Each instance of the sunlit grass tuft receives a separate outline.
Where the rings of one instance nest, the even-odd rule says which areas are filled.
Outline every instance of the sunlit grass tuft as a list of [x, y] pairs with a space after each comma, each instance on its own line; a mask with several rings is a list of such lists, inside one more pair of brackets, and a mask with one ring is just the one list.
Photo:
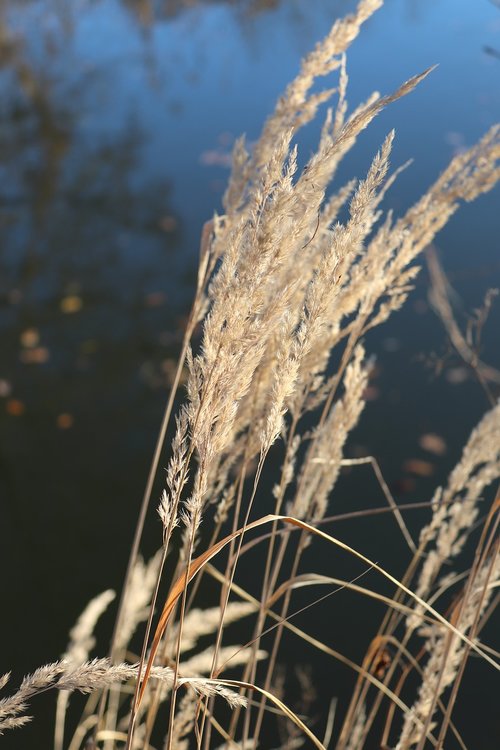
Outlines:
[[[478, 144], [455, 157], [422, 198], [399, 219], [381, 208], [401, 169], [391, 172], [390, 159], [395, 132], [388, 133], [363, 179], [337, 186], [335, 178], [341, 160], [381, 109], [416, 88], [431, 70], [418, 74], [387, 96], [375, 94], [349, 114], [346, 101], [348, 79], [345, 52], [381, 0], [361, 0], [355, 13], [335, 23], [329, 34], [304, 61], [252, 148], [238, 140], [222, 215], [216, 215], [203, 229], [195, 297], [151, 468], [116, 619], [109, 659], [91, 659], [96, 621], [114, 596], [108, 590], [91, 602], [73, 631], [64, 659], [30, 674], [17, 691], [0, 702], [0, 729], [21, 727], [27, 720], [28, 703], [40, 691], [59, 690], [54, 749], [105, 748], [271, 747], [292, 748], [306, 743], [352, 750], [377, 746], [406, 748], [442, 747], [450, 735], [463, 747], [452, 712], [467, 660], [473, 653], [491, 670], [499, 670], [498, 653], [477, 638], [495, 608], [499, 569], [499, 496], [488, 509], [478, 503], [500, 476], [500, 405], [494, 402], [473, 431], [447, 484], [419, 506], [428, 508], [429, 519], [417, 538], [405, 522], [410, 506], [398, 507], [373, 456], [346, 460], [345, 443], [362, 416], [371, 369], [369, 333], [405, 303], [420, 268], [414, 262], [460, 205], [492, 189], [500, 175], [500, 127], [491, 128]], [[406, 572], [398, 578], [357, 546], [342, 542], [333, 523], [351, 514], [329, 517], [341, 467], [370, 463], [384, 495], [387, 507], [353, 512], [351, 517], [390, 513], [407, 550]], [[307, 648], [348, 667], [356, 678], [350, 703], [334, 708], [338, 684], [325, 684], [330, 711], [313, 719], [289, 704], [289, 690], [279, 671], [284, 636], [289, 634], [307, 659]], [[314, 622], [314, 604], [346, 591], [381, 605], [385, 612], [377, 632], [366, 632], [367, 655], [360, 663], [303, 628], [304, 614]], [[178, 413], [163, 494], [154, 502], [161, 523], [157, 554], [145, 563], [139, 552], [153, 485], [183, 368], [187, 368], [187, 396]], [[337, 100], [325, 117], [317, 149], [302, 169], [298, 168], [296, 134], [332, 96]], [[93, 692], [70, 744], [65, 737], [66, 697], [71, 690]], [[358, 572], [304, 570], [314, 557], [305, 551], [327, 544], [333, 560], [358, 564]], [[470, 569], [456, 567], [474, 527], [482, 528]], [[337, 72], [337, 87], [318, 93], [314, 86], [319, 78]], [[347, 611], [335, 596], [330, 602], [334, 619], [358, 617]], [[312, 603], [295, 605], [297, 595], [315, 586], [320, 592]], [[142, 653], [130, 652], [133, 633], [144, 625]], [[306, 677], [301, 676], [303, 706], [313, 704]], [[261, 565], [248, 583], [257, 553]], [[440, 313], [450, 321], [442, 294]], [[201, 323], [201, 342], [192, 340]], [[339, 222], [340, 210], [347, 210], [347, 220]]]

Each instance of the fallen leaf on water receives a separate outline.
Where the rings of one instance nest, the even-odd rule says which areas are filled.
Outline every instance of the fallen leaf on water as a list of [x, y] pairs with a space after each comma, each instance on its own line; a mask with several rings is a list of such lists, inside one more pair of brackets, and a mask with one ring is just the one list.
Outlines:
[[50, 355], [49, 350], [45, 347], [36, 347], [31, 349], [26, 349], [20, 352], [20, 359], [23, 363], [28, 364], [42, 364], [48, 361]]
[[434, 465], [431, 462], [416, 458], [412, 458], [407, 460], [404, 464], [403, 469], [407, 472], [423, 477], [429, 477], [434, 473], [435, 469]]
[[74, 420], [72, 415], [68, 413], [62, 413], [57, 416], [56, 422], [57, 426], [61, 429], [67, 429], [73, 426]]
[[230, 168], [232, 164], [232, 157], [231, 153], [227, 153], [216, 149], [208, 150], [202, 152], [200, 156], [200, 163], [204, 166], [216, 166], [226, 168]]
[[433, 433], [427, 433], [420, 436], [419, 441], [419, 446], [423, 449], [438, 456], [444, 455], [448, 449], [444, 438], [437, 434]]
[[6, 403], [6, 412], [12, 416], [21, 416], [25, 411], [25, 405], [20, 400], [16, 399], [9, 399]]
[[446, 372], [445, 376], [448, 382], [452, 384], [460, 384], [466, 381], [469, 377], [469, 371], [464, 367], [458, 366], [460, 367], [449, 368]]
[[160, 227], [164, 232], [169, 233], [174, 232], [177, 228], [178, 223], [176, 218], [170, 215], [166, 215], [160, 219], [159, 224]]
[[392, 482], [390, 487], [393, 493], [397, 495], [403, 495], [414, 491], [416, 487], [415, 480], [411, 477], [402, 477]]
[[380, 392], [378, 387], [374, 385], [368, 385], [363, 392], [363, 396], [364, 400], [369, 401], [373, 401], [377, 400], [380, 396]]
[[12, 390], [11, 385], [8, 381], [4, 379], [0, 379], [0, 397], [4, 397], [4, 398], [9, 396]]
[[39, 331], [35, 328], [28, 328], [23, 331], [20, 335], [20, 342], [23, 347], [28, 348], [32, 348], [37, 346], [40, 340]]
[[60, 302], [60, 308], [63, 313], [68, 314], [75, 313], [81, 310], [83, 306], [83, 302], [80, 296], [74, 295], [69, 295], [62, 298]]
[[166, 301], [166, 294], [161, 291], [152, 292], [147, 294], [145, 298], [145, 305], [150, 308], [157, 307], [164, 305]]

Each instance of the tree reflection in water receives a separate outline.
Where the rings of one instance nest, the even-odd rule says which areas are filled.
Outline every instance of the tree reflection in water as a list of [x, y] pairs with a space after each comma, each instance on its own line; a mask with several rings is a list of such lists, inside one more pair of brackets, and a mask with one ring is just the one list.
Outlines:
[[[49, 654], [58, 654], [65, 645], [68, 627], [82, 599], [95, 589], [104, 566], [117, 585], [125, 551], [107, 561], [95, 551], [113, 526], [111, 519], [122, 503], [134, 510], [178, 345], [186, 267], [175, 257], [182, 237], [181, 221], [171, 208], [169, 177], [159, 179], [144, 169], [142, 151], [147, 134], [142, 119], [124, 105], [117, 113], [107, 101], [113, 82], [105, 60], [90, 67], [76, 45], [78, 4], [53, 3], [49, 12], [42, 3], [16, 2], [1, 5], [0, 29], [1, 155], [0, 220], [3, 235], [0, 256], [0, 334], [3, 346], [0, 373], [0, 525], [2, 529], [2, 563], [13, 571], [4, 604], [15, 616], [2, 623], [2, 644], [9, 644], [8, 659], [18, 674]], [[48, 622], [38, 624], [36, 638], [22, 611], [29, 598], [29, 605], [47, 613]], [[38, 722], [33, 736], [50, 737], [51, 709], [47, 710], [47, 722]], [[114, 528], [130, 536], [131, 522], [120, 514]]]

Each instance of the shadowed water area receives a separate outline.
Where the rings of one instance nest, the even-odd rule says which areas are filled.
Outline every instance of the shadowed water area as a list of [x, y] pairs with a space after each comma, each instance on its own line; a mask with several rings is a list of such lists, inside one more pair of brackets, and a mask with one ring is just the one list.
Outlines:
[[[1, 627], [0, 673], [13, 669], [13, 686], [28, 671], [61, 655], [70, 629], [87, 601], [105, 588], [120, 588], [144, 485], [194, 291], [201, 227], [221, 206], [234, 139], [244, 132], [251, 143], [304, 56], [354, 4], [343, 0], [255, 0], [224, 2], [149, 0], [1, 0], [0, 7], [0, 553], [4, 574]], [[389, 193], [385, 203], [400, 215], [432, 183], [454, 154], [477, 141], [500, 116], [500, 7], [486, 0], [387, 0], [385, 7], [367, 22], [348, 54], [349, 104], [352, 109], [374, 90], [390, 94], [403, 80], [437, 62], [440, 66], [410, 95], [382, 112], [341, 165], [336, 186], [353, 176], [363, 177], [388, 130], [396, 128], [392, 166], [414, 159]], [[377, 368], [368, 393], [369, 403], [350, 442], [349, 456], [376, 455], [391, 491], [400, 503], [427, 500], [457, 461], [467, 436], [489, 405], [481, 386], [450, 346], [443, 326], [428, 305], [428, 274], [425, 266], [404, 309], [365, 340], [367, 351], [377, 354]], [[460, 210], [436, 239], [436, 250], [450, 281], [457, 318], [465, 331], [489, 288], [500, 286], [499, 188]], [[356, 598], [343, 592], [296, 621], [354, 658], [361, 659], [367, 644]], [[471, 714], [462, 726], [464, 739], [470, 748], [495, 748], [500, 734], [493, 672], [471, 666], [470, 673], [479, 684], [465, 680], [456, 712]], [[343, 526], [340, 537], [398, 574], [407, 551], [393, 520]], [[383, 495], [366, 466], [343, 476], [332, 501], [332, 514], [384, 505]], [[33, 701], [34, 724], [0, 739], [4, 748], [50, 748], [54, 705], [51, 697]], [[353, 681], [344, 670], [309, 658], [322, 710], [335, 695], [342, 710]], [[500, 303], [497, 297], [481, 335], [481, 359], [499, 369]], [[324, 113], [299, 135], [299, 161], [303, 164], [316, 144]], [[161, 525], [151, 520], [144, 547], [149, 554], [161, 543]], [[316, 560], [333, 576], [331, 551], [315, 547]], [[99, 654], [106, 653], [112, 617], [99, 628]], [[301, 662], [292, 639], [284, 648], [291, 662]], [[473, 717], [478, 706], [487, 721], [477, 728]], [[410, 527], [428, 516], [409, 516]], [[163, 487], [160, 473], [154, 498]], [[271, 511], [264, 497], [260, 511]], [[380, 609], [369, 614], [377, 624]]]

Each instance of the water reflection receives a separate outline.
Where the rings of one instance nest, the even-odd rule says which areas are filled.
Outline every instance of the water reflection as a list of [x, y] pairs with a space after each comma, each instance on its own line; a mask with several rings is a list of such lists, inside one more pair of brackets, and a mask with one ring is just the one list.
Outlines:
[[[0, 153], [1, 157], [0, 218], [3, 246], [0, 255], [0, 333], [2, 344], [0, 371], [0, 515], [2, 564], [13, 570], [4, 605], [17, 615], [2, 624], [2, 643], [10, 645], [8, 658], [18, 677], [35, 664], [61, 652], [77, 600], [95, 590], [102, 556], [74, 552], [96, 544], [100, 528], [110, 530], [118, 502], [135, 507], [162, 400], [168, 386], [181, 321], [179, 300], [186, 298], [185, 267], [171, 263], [183, 236], [182, 219], [172, 207], [168, 168], [150, 175], [144, 168], [143, 144], [147, 141], [147, 124], [128, 102], [113, 96], [117, 72], [104, 55], [92, 58], [89, 46], [77, 49], [81, 4], [22, 2], [2, 3], [0, 21]], [[53, 622], [33, 637], [23, 611], [25, 597]], [[105, 566], [118, 585], [118, 568], [123, 568], [123, 556], [119, 551], [115, 560]], [[34, 735], [50, 736], [50, 709], [45, 724], [39, 723]], [[139, 427], [132, 437], [129, 427], [134, 421]], [[128, 520], [122, 530], [128, 537], [131, 527]], [[19, 737], [5, 738], [15, 746]]]
[[[90, 333], [89, 324], [106, 336], [108, 327], [98, 321], [118, 304], [129, 310], [112, 335], [125, 340], [130, 334], [135, 306], [149, 306], [147, 295], [154, 291], [155, 276], [169, 265], [169, 258], [180, 235], [180, 223], [169, 206], [169, 184], [167, 179], [141, 178], [141, 150], [145, 137], [143, 123], [131, 113], [119, 125], [116, 121], [99, 131], [95, 126], [82, 124], [93, 98], [92, 88], [101, 83], [106, 70], [94, 70], [84, 76], [64, 75], [65, 40], [51, 34], [44, 39], [41, 58], [32, 38], [19, 35], [7, 23], [4, 14], [0, 47], [2, 103], [2, 127], [0, 133], [1, 172], [3, 189], [0, 193], [0, 213], [4, 242], [1, 295], [8, 309], [3, 320], [14, 340], [19, 337], [19, 329], [36, 321], [57, 326], [57, 314], [80, 313], [72, 324]], [[64, 360], [67, 355], [60, 353], [56, 336], [49, 359]], [[71, 309], [64, 302], [68, 295], [78, 296], [80, 307]]]
[[124, 6], [133, 13], [140, 24], [148, 26], [161, 19], [173, 18], [184, 11], [203, 6], [226, 4], [237, 7], [242, 14], [247, 17], [263, 12], [276, 9], [283, 0], [121, 0]]

